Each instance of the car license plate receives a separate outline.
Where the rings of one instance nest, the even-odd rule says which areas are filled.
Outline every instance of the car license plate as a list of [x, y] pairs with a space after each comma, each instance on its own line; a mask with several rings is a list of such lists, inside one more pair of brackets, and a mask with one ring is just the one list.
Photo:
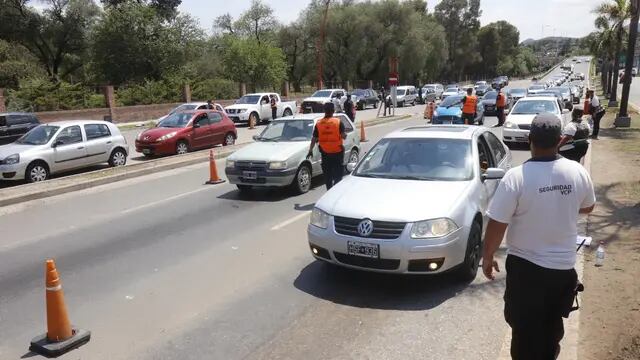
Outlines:
[[243, 171], [243, 178], [247, 180], [256, 180], [257, 178], [257, 172], [253, 171]]
[[347, 241], [348, 250], [348, 254], [351, 255], [360, 256], [370, 258], [379, 258], [379, 245], [375, 244], [365, 243], [353, 241]]
[[452, 120], [442, 120], [441, 123], [444, 124], [452, 124]]
[[145, 148], [146, 149], [142, 149], [142, 153], [145, 154], [150, 154], [152, 153], [151, 149]]

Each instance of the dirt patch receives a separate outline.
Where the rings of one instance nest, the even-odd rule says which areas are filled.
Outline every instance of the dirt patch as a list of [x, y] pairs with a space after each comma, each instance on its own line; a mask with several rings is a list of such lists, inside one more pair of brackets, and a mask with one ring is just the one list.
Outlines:
[[615, 116], [613, 108], [603, 120], [600, 140], [592, 141], [593, 151], [591, 170], [597, 193], [598, 202], [595, 211], [589, 218], [588, 229], [596, 244], [599, 240], [605, 243], [606, 255], [604, 267], [594, 267], [596, 245], [585, 251], [584, 281], [586, 289], [582, 298], [580, 324], [579, 359], [590, 360], [636, 360], [640, 358], [640, 116], [633, 114], [632, 129], [615, 129], [611, 128]]

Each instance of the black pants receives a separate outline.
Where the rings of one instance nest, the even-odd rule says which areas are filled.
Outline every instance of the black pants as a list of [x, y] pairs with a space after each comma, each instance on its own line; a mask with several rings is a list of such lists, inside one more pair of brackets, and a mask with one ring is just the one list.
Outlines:
[[596, 113], [592, 116], [593, 120], [593, 126], [592, 137], [597, 138], [599, 133], [600, 127], [600, 121], [603, 116], [604, 116], [605, 112], [606, 111], [602, 111], [598, 113]]
[[577, 282], [577, 274], [574, 269], [568, 270], [559, 270], [544, 268], [514, 255], [508, 255], [506, 262], [507, 281], [504, 299], [505, 303], [504, 314], [506, 320], [512, 329], [511, 356], [513, 360], [554, 360], [560, 349], [559, 344], [564, 335], [563, 321], [562, 316], [567, 318], [574, 299], [574, 292]]
[[467, 125], [473, 125], [475, 122], [475, 114], [473, 114], [463, 113], [462, 116], [463, 119]]
[[574, 148], [568, 150], [562, 151], [559, 152], [561, 156], [562, 156], [568, 159], [578, 162], [580, 162], [582, 158], [586, 155], [589, 145], [589, 144], [585, 142], [583, 143], [578, 143], [574, 145]]
[[328, 190], [336, 184], [342, 180], [344, 172], [343, 159], [344, 161], [344, 151], [340, 152], [331, 154], [323, 153], [321, 155], [321, 164], [325, 180], [325, 184], [327, 189]]
[[277, 117], [277, 108], [275, 107], [270, 108], [272, 109], [272, 120], [275, 120]]
[[503, 125], [505, 121], [504, 112], [504, 107], [497, 107], [496, 110], [496, 115], [498, 119], [498, 125]]

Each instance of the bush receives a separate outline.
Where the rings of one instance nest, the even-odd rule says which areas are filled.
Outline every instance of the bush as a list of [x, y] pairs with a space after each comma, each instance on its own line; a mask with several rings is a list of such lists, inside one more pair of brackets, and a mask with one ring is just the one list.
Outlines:
[[69, 110], [80, 109], [92, 107], [104, 107], [104, 97], [93, 88], [88, 87], [82, 84], [72, 84], [64, 82], [53, 83], [44, 79], [30, 79], [21, 83], [19, 89], [8, 91], [7, 105], [10, 110], [19, 111], [46, 111]]
[[142, 105], [151, 104], [157, 104], [179, 102], [182, 98], [182, 87], [177, 81], [165, 80], [163, 81], [146, 81], [141, 84], [127, 86], [118, 88], [116, 92], [116, 99], [118, 106]]
[[217, 78], [213, 79], [208, 79], [195, 82], [192, 86], [192, 99], [205, 101], [209, 99], [235, 99], [238, 95], [238, 86], [236, 82], [224, 79]]

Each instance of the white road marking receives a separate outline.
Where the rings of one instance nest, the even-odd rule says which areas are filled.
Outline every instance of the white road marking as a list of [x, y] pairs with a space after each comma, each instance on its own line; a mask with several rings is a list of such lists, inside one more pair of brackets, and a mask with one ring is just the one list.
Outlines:
[[293, 217], [287, 220], [276, 225], [271, 228], [271, 231], [276, 231], [281, 229], [297, 221], [302, 219], [307, 216], [312, 212], [310, 211], [306, 211]]
[[201, 192], [212, 189], [211, 187], [203, 187], [188, 192], [176, 195], [163, 199], [149, 203], [138, 206], [121, 211], [121, 214], [127, 214], [163, 204], [169, 202], [185, 197]]

